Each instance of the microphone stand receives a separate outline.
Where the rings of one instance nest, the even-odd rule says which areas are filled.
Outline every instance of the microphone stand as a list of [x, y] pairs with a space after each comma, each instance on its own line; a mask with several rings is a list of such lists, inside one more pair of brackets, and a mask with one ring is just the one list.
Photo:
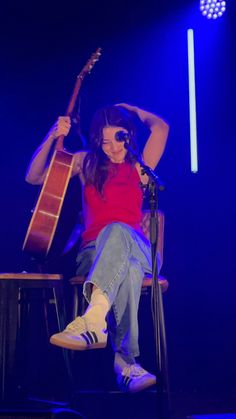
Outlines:
[[158, 279], [157, 255], [158, 229], [158, 191], [164, 190], [164, 185], [160, 179], [149, 166], [145, 165], [142, 159], [132, 148], [126, 140], [124, 146], [136, 159], [139, 163], [142, 169], [142, 174], [146, 174], [149, 178], [148, 188], [149, 194], [150, 218], [150, 236], [152, 265], [152, 290], [151, 294], [152, 312], [154, 331], [157, 366], [161, 377], [161, 389], [162, 395], [166, 397], [167, 406], [166, 407], [165, 412], [162, 412], [162, 417], [169, 417], [170, 411], [170, 392], [169, 385], [168, 364], [167, 351], [166, 336], [164, 314], [162, 292]]

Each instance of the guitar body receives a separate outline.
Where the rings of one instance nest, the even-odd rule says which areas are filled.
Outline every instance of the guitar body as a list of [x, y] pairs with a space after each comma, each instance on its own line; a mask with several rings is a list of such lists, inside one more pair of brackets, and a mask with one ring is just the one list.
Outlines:
[[64, 199], [71, 174], [73, 163], [73, 154], [63, 151], [56, 150], [52, 158], [45, 181], [39, 196], [37, 204], [34, 210], [32, 218], [24, 241], [23, 248], [27, 252], [39, 255], [43, 257], [47, 255], [51, 246], [52, 241], [54, 237]]

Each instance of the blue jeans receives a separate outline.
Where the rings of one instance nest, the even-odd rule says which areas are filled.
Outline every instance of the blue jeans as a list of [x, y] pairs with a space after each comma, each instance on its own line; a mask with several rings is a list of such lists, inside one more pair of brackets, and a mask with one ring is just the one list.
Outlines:
[[151, 273], [151, 253], [150, 244], [148, 240], [129, 226], [120, 222], [115, 222], [104, 227], [98, 236], [96, 241], [90, 243], [79, 252], [77, 259], [78, 268], [77, 274], [88, 274], [84, 287], [83, 293], [89, 303], [92, 289], [92, 284], [96, 285], [107, 297], [111, 305], [111, 309], [107, 316], [107, 321], [109, 333], [114, 351], [119, 353], [126, 362], [131, 363], [135, 363], [135, 357], [139, 355], [138, 334], [138, 309], [143, 277], [145, 273]]

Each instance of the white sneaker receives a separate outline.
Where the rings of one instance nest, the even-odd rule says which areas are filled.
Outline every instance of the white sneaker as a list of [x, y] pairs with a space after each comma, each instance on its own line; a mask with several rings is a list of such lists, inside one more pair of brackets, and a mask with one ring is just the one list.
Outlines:
[[106, 323], [102, 324], [96, 324], [88, 323], [85, 317], [78, 317], [68, 325], [65, 330], [59, 333], [53, 335], [50, 339], [50, 343], [57, 346], [64, 348], [75, 350], [83, 350], [92, 349], [105, 348], [107, 343], [107, 336]]
[[128, 364], [124, 367], [122, 371], [117, 373], [117, 381], [120, 388], [123, 392], [128, 392], [133, 393], [141, 391], [155, 384], [156, 384], [156, 377], [141, 367], [139, 364], [135, 363], [136, 364]]

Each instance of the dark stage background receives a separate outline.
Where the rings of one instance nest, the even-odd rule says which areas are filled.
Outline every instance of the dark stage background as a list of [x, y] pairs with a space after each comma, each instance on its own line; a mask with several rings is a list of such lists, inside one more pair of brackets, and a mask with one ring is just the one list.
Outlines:
[[[164, 265], [162, 272], [170, 282], [169, 292], [164, 296], [170, 368], [171, 392], [207, 400], [213, 407], [215, 400], [233, 400], [236, 394], [235, 341], [235, 173], [235, 86], [236, 63], [235, 58], [235, 3], [229, 0], [225, 17], [211, 22], [199, 15], [198, 1], [148, 0], [138, 3], [131, 1], [93, 1], [82, 2], [69, 0], [65, 2], [44, 1], [24, 2], [9, 1], [1, 6], [1, 35], [0, 100], [1, 136], [1, 216], [0, 271], [19, 272], [26, 269], [26, 262], [21, 253], [21, 248], [32, 210], [39, 191], [38, 187], [26, 184], [24, 180], [26, 168], [34, 151], [58, 115], [63, 115], [77, 75], [93, 51], [99, 46], [103, 49], [101, 58], [83, 84], [81, 91], [81, 121], [83, 133], [87, 135], [90, 119], [95, 109], [108, 103], [126, 102], [138, 105], [162, 115], [169, 123], [171, 128], [167, 147], [157, 172], [166, 185], [166, 190], [159, 195], [159, 204], [166, 216]], [[187, 28], [195, 29], [195, 50], [199, 167], [197, 175], [190, 172], [187, 54]], [[57, 247], [51, 258], [49, 269], [70, 275], [73, 271], [74, 253], [63, 258], [60, 254], [77, 218], [77, 207], [81, 208], [80, 189], [77, 181], [72, 179], [63, 211]], [[153, 344], [151, 339], [142, 349], [144, 363], [150, 364], [149, 351]], [[81, 146], [73, 133], [67, 141], [68, 148], [75, 150]], [[235, 408], [227, 401], [219, 408], [226, 411]], [[143, 310], [141, 314], [143, 327], [150, 321]], [[103, 387], [102, 378], [98, 384]]]

